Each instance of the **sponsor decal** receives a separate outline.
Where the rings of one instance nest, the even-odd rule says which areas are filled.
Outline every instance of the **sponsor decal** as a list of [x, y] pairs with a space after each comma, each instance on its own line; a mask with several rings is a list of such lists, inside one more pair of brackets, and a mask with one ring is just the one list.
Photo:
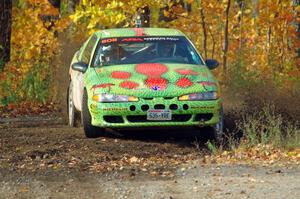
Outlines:
[[145, 36], [144, 41], [177, 41], [180, 39], [176, 37], [146, 37]]
[[117, 42], [118, 41], [117, 38], [107, 38], [109, 39], [104, 39], [100, 42], [103, 44]]
[[200, 109], [198, 110], [203, 109], [213, 109], [216, 107], [210, 106], [200, 106], [202, 107], [196, 106], [191, 106], [191, 109]]
[[144, 39], [142, 38], [124, 38], [120, 41], [123, 42], [144, 42]]
[[153, 86], [152, 89], [153, 90], [155, 91], [160, 90], [160, 87], [158, 86]]
[[125, 108], [120, 108], [116, 107], [113, 107], [109, 108], [103, 108], [104, 111], [125, 111], [129, 109]]

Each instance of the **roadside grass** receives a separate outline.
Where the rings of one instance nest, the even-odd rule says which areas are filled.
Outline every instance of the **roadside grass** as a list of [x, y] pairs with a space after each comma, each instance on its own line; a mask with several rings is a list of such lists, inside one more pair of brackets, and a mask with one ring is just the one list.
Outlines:
[[224, 143], [218, 146], [209, 141], [206, 143], [207, 147], [211, 152], [211, 155], [204, 158], [204, 162], [229, 163], [255, 163], [262, 164], [283, 163], [300, 164], [300, 96], [299, 81], [291, 87], [282, 87], [261, 79], [253, 82], [248, 81], [244, 84], [237, 85], [238, 83], [228, 85], [223, 91], [225, 95], [224, 105], [225, 107], [225, 132]]
[[273, 105], [266, 105], [261, 111], [257, 111], [251, 114], [247, 112], [244, 115], [241, 120], [237, 121], [237, 125], [236, 132], [241, 131], [243, 135], [239, 138], [235, 137], [233, 133], [227, 134], [224, 139], [225, 139], [224, 144], [220, 145], [217, 145], [210, 141], [206, 143], [208, 149], [212, 155], [206, 156], [203, 160], [204, 163], [214, 163], [225, 164], [229, 163], [246, 164], [300, 164], [300, 129], [298, 124], [286, 121], [284, 119], [280, 114], [275, 113]]
[[277, 148], [286, 149], [288, 150], [296, 148], [300, 148], [300, 130], [297, 125], [292, 123], [289, 121], [285, 121], [281, 114], [277, 114], [275, 111], [274, 105], [266, 105], [261, 111], [257, 111], [251, 114], [247, 113], [244, 115], [242, 120], [238, 122], [237, 127], [243, 132], [243, 136], [240, 144], [247, 148], [253, 147], [259, 145], [271, 145]]

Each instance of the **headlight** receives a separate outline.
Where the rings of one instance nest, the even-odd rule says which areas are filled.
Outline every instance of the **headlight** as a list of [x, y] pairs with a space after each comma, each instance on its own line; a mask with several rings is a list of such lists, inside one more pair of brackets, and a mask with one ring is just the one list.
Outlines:
[[97, 102], [135, 102], [139, 100], [137, 97], [124, 95], [105, 94], [96, 94], [94, 95], [93, 95], [92, 99]]
[[211, 100], [215, 100], [219, 98], [217, 97], [219, 97], [217, 92], [201, 92], [199, 93], [195, 93], [187, 95], [180, 96], [178, 99], [181, 101], [198, 101]]

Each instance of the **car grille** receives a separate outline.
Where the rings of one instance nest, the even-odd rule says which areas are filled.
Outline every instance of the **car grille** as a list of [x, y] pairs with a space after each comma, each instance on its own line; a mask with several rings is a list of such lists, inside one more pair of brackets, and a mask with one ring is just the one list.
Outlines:
[[103, 116], [103, 120], [104, 118], [105, 122], [110, 123], [124, 123], [124, 121], [122, 117], [120, 116]]
[[130, 122], [136, 123], [147, 122], [186, 122], [190, 120], [192, 116], [191, 114], [181, 114], [175, 115], [176, 114], [172, 115], [172, 119], [170, 120], [156, 121], [158, 120], [147, 120], [147, 116], [145, 115], [133, 115], [127, 116], [127, 120]]
[[[163, 97], [164, 100], [172, 100], [176, 97]], [[147, 101], [152, 100], [153, 100], [156, 98], [141, 98], [144, 100], [149, 100]]]
[[208, 121], [212, 119], [213, 115], [212, 113], [208, 113], [204, 114], [197, 114], [195, 117], [195, 121], [202, 121], [203, 122]]

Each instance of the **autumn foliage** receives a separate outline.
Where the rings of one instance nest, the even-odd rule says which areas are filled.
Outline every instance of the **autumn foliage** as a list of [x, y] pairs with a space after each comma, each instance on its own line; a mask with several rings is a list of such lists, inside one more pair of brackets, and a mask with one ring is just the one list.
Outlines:
[[[300, 62], [296, 52], [300, 47], [300, 43], [296, 25], [299, 21], [300, 7], [291, 0], [259, 0], [254, 1], [242, 0], [188, 0], [184, 1], [132, 0], [84, 0], [76, 7], [75, 12], [62, 17], [59, 12], [46, 0], [24, 0], [13, 8], [12, 44], [11, 61], [6, 65], [1, 73], [0, 90], [1, 105], [23, 101], [45, 102], [51, 100], [53, 69], [50, 63], [54, 56], [60, 53], [59, 43], [57, 35], [62, 30], [68, 27], [70, 21], [74, 22], [69, 26], [68, 31], [72, 31], [71, 35], [83, 40], [95, 30], [117, 27], [133, 27], [137, 11], [146, 6], [151, 9], [151, 27], [170, 27], [180, 29], [195, 43], [198, 49], [205, 58], [213, 58], [219, 60], [222, 67], [215, 72], [223, 84], [233, 83], [239, 85], [245, 85], [252, 81], [269, 80], [279, 87], [288, 88], [299, 88]], [[164, 16], [169, 20], [162, 20]], [[187, 5], [191, 8], [186, 9]]]
[[59, 44], [55, 34], [65, 28], [67, 24], [66, 20], [63, 19], [59, 21], [50, 21], [44, 20], [45, 16], [58, 16], [58, 10], [52, 7], [47, 0], [42, 0], [38, 1], [32, 0], [25, 0], [22, 4], [13, 7], [13, 17], [11, 41], [11, 60], [5, 67], [3, 72], [1, 72], [0, 91], [0, 96], [1, 104], [4, 105], [11, 103], [28, 101], [33, 102], [41, 102], [45, 103], [50, 95], [49, 90], [53, 70], [50, 67], [50, 61], [59, 51]]

